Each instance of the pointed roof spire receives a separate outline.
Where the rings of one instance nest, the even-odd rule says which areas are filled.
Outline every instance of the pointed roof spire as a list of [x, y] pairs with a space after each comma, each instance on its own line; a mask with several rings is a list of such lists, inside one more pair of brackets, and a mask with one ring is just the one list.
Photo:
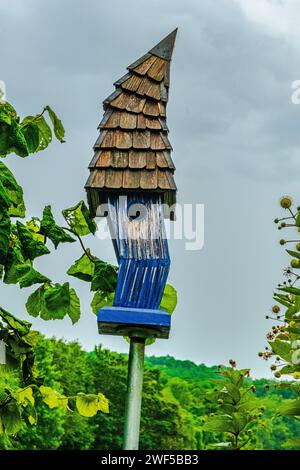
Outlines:
[[149, 51], [149, 53], [157, 56], [161, 58], [169, 61], [171, 60], [175, 42], [176, 37], [178, 28], [175, 29], [175, 30], [168, 35]]

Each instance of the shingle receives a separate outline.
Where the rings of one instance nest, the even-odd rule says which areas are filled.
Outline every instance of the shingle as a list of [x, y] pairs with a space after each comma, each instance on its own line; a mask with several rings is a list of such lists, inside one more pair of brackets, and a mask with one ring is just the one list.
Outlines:
[[133, 72], [135, 72], [141, 75], [145, 75], [154, 62], [155, 62], [156, 58], [154, 55], [148, 55], [143, 57], [145, 57], [145, 60], [144, 60], [139, 63], [135, 63], [128, 67], [131, 68], [135, 71]]
[[159, 101], [161, 97], [161, 93], [160, 86], [159, 84], [150, 80], [146, 77], [143, 77], [138, 88], [137, 87], [136, 93], [143, 96], [146, 96], [155, 100]]
[[132, 136], [132, 132], [129, 132], [121, 130], [117, 130], [113, 132], [114, 134], [114, 147], [118, 149], [130, 149], [132, 146], [133, 141]]
[[148, 131], [134, 131], [133, 134], [133, 148], [138, 149], [149, 149], [151, 140], [150, 139], [151, 136], [150, 131], [146, 130]]
[[115, 168], [126, 168], [128, 165], [128, 160], [129, 160], [127, 151], [114, 151], [112, 152], [111, 161], [111, 166]]
[[148, 151], [147, 154], [147, 159], [146, 168], [149, 169], [155, 169], [157, 164], [156, 163], [156, 156], [155, 152], [151, 151]]
[[153, 79], [159, 82], [161, 82], [163, 79], [165, 75], [166, 67], [167, 63], [164, 59], [157, 58], [156, 59], [147, 72], [147, 75]]
[[166, 146], [161, 133], [153, 132], [151, 134], [151, 149], [154, 150], [165, 150], [166, 148]]
[[141, 151], [131, 150], [129, 153], [129, 168], [134, 169], [140, 169], [145, 167], [147, 163], [147, 152], [143, 151]]
[[112, 100], [110, 104], [111, 106], [122, 110], [126, 110], [130, 112], [138, 113], [142, 112], [143, 109], [146, 101], [145, 98], [138, 97], [137, 95], [122, 92], [116, 99]]
[[108, 188], [113, 189], [117, 189], [122, 188], [122, 174], [123, 174], [122, 170], [109, 169], [105, 171], [105, 187]]
[[123, 129], [135, 129], [137, 126], [137, 118], [141, 115], [138, 115], [124, 111], [120, 113], [120, 127]]
[[95, 166], [100, 168], [105, 167], [109, 167], [111, 164], [112, 152], [110, 151], [102, 151], [101, 153], [100, 151], [99, 157], [97, 161]]
[[122, 89], [128, 90], [129, 91], [136, 92], [140, 86], [143, 80], [144, 80], [143, 77], [142, 77], [138, 75], [134, 74], [129, 76], [131, 77], [129, 78], [121, 84]]
[[146, 116], [145, 118], [144, 114], [139, 114], [137, 117], [137, 129], [143, 129], [141, 130], [146, 129], [147, 125], [146, 127]]
[[143, 113], [146, 115], [150, 116], [154, 116], [156, 117], [160, 115], [160, 112], [159, 103], [153, 102], [146, 100], [143, 109]]
[[160, 119], [155, 118], [151, 118], [147, 117], [145, 118], [146, 122], [146, 126], [148, 129], [155, 130], [160, 130], [161, 128], [161, 124], [159, 120]]
[[112, 110], [110, 110], [110, 113], [108, 117], [104, 123], [102, 122], [100, 123], [100, 127], [103, 128], [112, 129], [110, 128], [115, 128], [119, 127], [120, 123], [120, 114], [122, 114], [118, 111]]
[[140, 184], [141, 189], [157, 189], [158, 185], [158, 173], [156, 169], [152, 170], [145, 170], [141, 171]]
[[140, 173], [142, 173], [138, 170], [133, 170], [127, 169], [122, 172], [123, 174], [123, 182], [122, 187], [125, 189], [136, 189], [140, 188]]

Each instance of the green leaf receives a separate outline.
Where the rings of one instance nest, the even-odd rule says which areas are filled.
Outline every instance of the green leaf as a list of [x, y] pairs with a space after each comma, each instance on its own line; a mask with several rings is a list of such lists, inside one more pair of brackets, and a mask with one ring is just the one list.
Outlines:
[[37, 317], [43, 313], [45, 309], [45, 305], [44, 298], [45, 289], [44, 285], [43, 285], [30, 295], [25, 305], [28, 313], [33, 317]]
[[9, 208], [11, 204], [11, 201], [8, 195], [6, 190], [3, 185], [0, 178], [0, 207], [1, 211], [8, 211]]
[[38, 150], [39, 145], [40, 141], [40, 137], [39, 128], [37, 124], [35, 124], [33, 120], [35, 118], [27, 117], [29, 118], [25, 118], [21, 125], [23, 134], [26, 141], [29, 154], [37, 152]]
[[78, 203], [78, 204], [71, 208], [63, 210], [62, 213], [65, 219], [70, 227], [77, 235], [82, 236], [86, 235], [90, 233], [94, 234], [97, 228], [96, 224], [90, 215], [90, 213], [83, 200]]
[[169, 284], [168, 283], [165, 287], [165, 288], [161, 303], [160, 308], [170, 314], [172, 314], [176, 307], [177, 303], [177, 293], [176, 289]]
[[[28, 116], [22, 121], [21, 125], [22, 129], [26, 128], [31, 125], [31, 132], [34, 125], [38, 130], [39, 136], [39, 140], [38, 145], [34, 151], [35, 152], [41, 151], [48, 147], [52, 140], [52, 132], [43, 115], [38, 115], [34, 116]], [[33, 140], [31, 135], [30, 138], [30, 145], [34, 148], [36, 144], [36, 135]]]
[[34, 240], [39, 241], [43, 243], [45, 243], [45, 237], [44, 235], [40, 233], [40, 226], [37, 222], [35, 218], [30, 219], [32, 220], [26, 221], [26, 226], [30, 231], [34, 239]]
[[298, 370], [298, 366], [294, 365], [296, 366], [287, 365], [283, 367], [280, 370], [281, 375], [287, 375], [291, 374], [296, 371]]
[[235, 431], [236, 434], [239, 433], [244, 430], [248, 422], [248, 420], [246, 416], [242, 413], [238, 412], [234, 413], [233, 413], [232, 417], [233, 421], [233, 424]]
[[9, 142], [10, 145], [8, 154], [13, 152], [17, 155], [23, 158], [28, 156], [29, 154], [29, 149], [28, 149], [26, 140], [21, 127], [16, 121], [12, 121], [12, 123], [10, 127]]
[[62, 285], [56, 284], [52, 287], [45, 289], [44, 297], [45, 301], [45, 306], [48, 314], [51, 317], [46, 319], [61, 319], [65, 317], [69, 312], [70, 300], [69, 287], [69, 283], [65, 283]]
[[10, 154], [10, 125], [4, 124], [6, 123], [1, 123], [0, 128], [0, 157], [5, 157], [9, 152]]
[[[94, 262], [92, 262], [88, 255], [84, 253], [82, 257], [75, 261], [75, 262], [69, 269], [66, 274], [68, 274], [82, 280], [89, 282], [91, 282], [93, 278], [94, 274], [95, 266]], [[90, 252], [88, 249], [87, 252], [90, 256]]]
[[279, 406], [278, 413], [285, 416], [300, 416], [300, 398], [293, 400], [285, 400], [285, 402]]
[[55, 408], [59, 406], [59, 399], [58, 394], [51, 388], [43, 385], [39, 387], [42, 397], [42, 398], [45, 404], [47, 404], [50, 409], [51, 409]]
[[7, 213], [8, 212], [2, 212], [4, 213], [0, 213], [0, 264], [5, 264], [6, 262], [9, 249], [11, 227], [11, 223], [10, 218]]
[[21, 223], [22, 222], [17, 221], [17, 228], [19, 237], [21, 244], [23, 254], [25, 259], [29, 259], [32, 260], [36, 258], [45, 254], [49, 254], [50, 252], [48, 248], [47, 248], [45, 244], [37, 240], [35, 240], [30, 230]]
[[0, 416], [5, 433], [9, 434], [10, 435], [14, 435], [21, 429], [22, 425], [22, 423], [19, 408], [16, 403], [16, 402], [13, 401], [0, 410]]
[[37, 420], [35, 416], [31, 415], [29, 415], [28, 418], [29, 423], [32, 425], [36, 424]]
[[239, 389], [235, 384], [231, 384], [229, 383], [224, 385], [224, 388], [232, 400], [233, 402], [237, 404], [240, 401], [241, 397]]
[[76, 406], [78, 411], [82, 416], [89, 417], [95, 416], [99, 410], [105, 413], [109, 412], [108, 402], [106, 398], [102, 393], [97, 394], [99, 395], [78, 393], [76, 399]]
[[291, 302], [288, 297], [283, 295], [277, 294], [276, 293], [273, 297], [274, 300], [282, 305], [283, 305], [288, 308], [291, 306]]
[[98, 291], [95, 294], [91, 303], [92, 310], [96, 316], [97, 314], [98, 316], [98, 310], [106, 306], [110, 306], [113, 305], [114, 297], [115, 296], [114, 292]]
[[98, 406], [98, 410], [104, 413], [108, 414], [109, 412], [109, 404], [107, 399], [102, 393], [98, 393], [98, 398], [97, 402]]
[[2, 129], [2, 124], [4, 123], [9, 125], [10, 126], [13, 120], [17, 120], [18, 117], [16, 112], [12, 105], [11, 105], [7, 102], [2, 102], [4, 103], [0, 103], [0, 121], [1, 125], [0, 129]]
[[296, 251], [288, 250], [285, 251], [291, 256], [295, 258], [300, 259], [300, 253]]
[[103, 261], [95, 258], [95, 263], [94, 274], [91, 285], [91, 291], [97, 291], [99, 290], [109, 292], [115, 292], [116, 287], [117, 283], [117, 276], [118, 268]]
[[[28, 265], [22, 265], [24, 266], [19, 266], [17, 267], [17, 271], [21, 272], [22, 269], [22, 274], [18, 281], [21, 288], [29, 287], [35, 284], [50, 282], [50, 279], [45, 276], [34, 269], [32, 266]], [[23, 268], [27, 268], [25, 272]]]
[[24, 406], [26, 406], [30, 403], [33, 407], [35, 403], [34, 395], [33, 397], [33, 391], [31, 387], [26, 387], [22, 389], [17, 390], [16, 397], [18, 403]]
[[62, 284], [64, 285], [56, 284], [53, 286], [43, 285], [30, 295], [26, 303], [26, 308], [29, 314], [35, 317], [39, 316], [45, 320], [50, 320], [61, 319], [68, 315], [72, 321], [73, 324], [79, 320], [80, 316], [80, 301], [74, 289], [69, 287], [69, 283]]
[[[5, 163], [0, 162], [0, 181], [5, 191], [7, 196], [8, 206], [8, 214], [12, 217], [21, 217], [21, 218], [25, 216], [25, 207], [23, 197], [23, 191], [17, 182], [12, 173], [4, 164]], [[1, 192], [1, 186], [0, 188], [0, 194]]]
[[65, 130], [63, 126], [61, 121], [50, 107], [51, 106], [46, 106], [46, 108], [45, 108], [48, 112], [50, 119], [53, 125], [55, 135], [58, 140], [62, 143], [64, 143]]
[[283, 359], [287, 361], [291, 361], [290, 360], [291, 347], [289, 343], [284, 341], [278, 340], [276, 339], [275, 341], [271, 342], [269, 342], [270, 345], [274, 354], [279, 356]]
[[203, 429], [204, 431], [215, 432], [225, 432], [234, 433], [235, 431], [235, 424], [231, 416], [227, 415], [215, 415], [217, 416], [209, 417], [207, 422], [204, 424]]
[[19, 240], [16, 236], [12, 234], [11, 241], [7, 256], [7, 260], [5, 264], [5, 270], [4, 283], [9, 284], [17, 284], [19, 279], [21, 276], [20, 271], [17, 269], [25, 263], [30, 265], [30, 260], [26, 261], [26, 263], [22, 253], [21, 245]]
[[72, 322], [72, 324], [75, 324], [79, 319], [81, 314], [80, 309], [80, 301], [74, 289], [72, 287], [69, 291], [70, 301], [68, 312], [68, 314]]
[[0, 318], [12, 329], [17, 332], [21, 336], [28, 334], [30, 330], [31, 324], [23, 320], [20, 320], [2, 308], [0, 306]]
[[278, 290], [293, 294], [298, 295], [300, 295], [300, 290], [299, 288], [291, 287], [285, 287], [283, 288], [278, 288]]
[[43, 212], [43, 217], [40, 228], [40, 232], [49, 238], [53, 243], [56, 249], [59, 243], [73, 242], [77, 241], [68, 234], [60, 227], [56, 224], [51, 210], [51, 206], [46, 206]]

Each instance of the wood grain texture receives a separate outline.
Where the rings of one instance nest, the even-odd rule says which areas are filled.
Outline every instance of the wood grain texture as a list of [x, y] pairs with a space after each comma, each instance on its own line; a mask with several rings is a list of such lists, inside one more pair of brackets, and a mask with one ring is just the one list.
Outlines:
[[136, 189], [140, 188], [140, 171], [138, 170], [133, 170], [127, 169], [123, 171], [123, 185], [122, 185], [124, 189]]
[[131, 77], [121, 84], [122, 89], [124, 89], [132, 92], [136, 92], [139, 88], [143, 80], [144, 80], [143, 77], [139, 76], [140, 75], [133, 74]]
[[164, 154], [165, 158], [168, 163], [168, 167], [173, 170], [175, 170], [176, 169], [173, 161], [171, 157], [171, 155], [169, 151], [168, 151], [164, 152]]
[[129, 153], [129, 167], [133, 169], [140, 169], [146, 167], [147, 161], [147, 152], [143, 151], [139, 151], [131, 150]]
[[166, 148], [166, 146], [162, 137], [162, 135], [161, 133], [153, 132], [151, 134], [151, 149], [154, 150], [165, 150]]
[[129, 167], [128, 166], [129, 158], [128, 152], [126, 151], [114, 151], [112, 152], [111, 161], [111, 166], [114, 168], [119, 168], [117, 169]]
[[135, 95], [123, 92], [109, 104], [111, 105], [111, 106], [122, 110], [126, 110], [130, 112], [137, 113], [141, 113], [144, 107], [146, 100], [146, 99]]
[[158, 173], [158, 187], [161, 189], [169, 189], [169, 181], [167, 177], [166, 171], [163, 171], [159, 170]]
[[130, 129], [135, 129], [137, 126], [137, 120], [140, 115], [138, 115], [124, 111], [120, 113], [120, 127], [123, 129], [132, 130]]
[[101, 153], [100, 151], [99, 157], [95, 166], [98, 168], [105, 168], [110, 166], [111, 164], [112, 151], [102, 151]]
[[133, 141], [131, 132], [120, 130], [116, 130], [114, 133], [114, 147], [118, 149], [130, 149], [132, 146], [132, 141]]
[[161, 92], [160, 85], [150, 80], [146, 77], [144, 77], [141, 82], [136, 92], [140, 95], [149, 97], [158, 101], [160, 100], [161, 96]]
[[160, 130], [161, 128], [161, 124], [159, 120], [160, 119], [155, 119], [147, 117], [145, 119], [146, 123], [146, 127], [151, 130]]
[[156, 169], [152, 170], [145, 170], [141, 171], [140, 184], [141, 189], [153, 189], [153, 190], [157, 189], [158, 183], [158, 173]]
[[146, 118], [144, 114], [139, 114], [137, 117], [137, 128], [138, 130], [142, 130], [146, 129], [147, 125], [146, 127]]
[[146, 130], [148, 131], [134, 131], [133, 134], [133, 148], [138, 149], [150, 149], [151, 137], [150, 131]]
[[148, 151], [147, 153], [146, 168], [149, 169], [155, 169], [157, 164], [156, 163], [156, 156], [155, 152], [151, 151]]
[[112, 110], [108, 118], [104, 124], [101, 124], [101, 128], [107, 129], [116, 128], [120, 126], [120, 114], [122, 114], [118, 111], [116, 111]]
[[145, 75], [152, 65], [156, 60], [156, 56], [152, 55], [151, 56], [135, 67], [133, 68], [134, 72], [135, 72], [141, 75]]
[[165, 157], [165, 152], [156, 152], [156, 162], [158, 167], [163, 168], [168, 168], [168, 163]]
[[159, 103], [154, 102], [146, 100], [143, 109], [143, 113], [151, 117], [157, 117], [161, 114], [160, 113]]
[[108, 188], [113, 189], [117, 189], [122, 188], [122, 179], [123, 173], [121, 170], [109, 169], [105, 171], [106, 176], [105, 177], [105, 187]]
[[164, 79], [166, 69], [167, 61], [157, 57], [156, 59], [151, 66], [147, 71], [147, 75], [154, 80], [160, 82]]
[[92, 177], [91, 182], [91, 187], [100, 188], [104, 187], [105, 185], [105, 180], [106, 170], [102, 170], [96, 169], [98, 170], [93, 170], [91, 173]]

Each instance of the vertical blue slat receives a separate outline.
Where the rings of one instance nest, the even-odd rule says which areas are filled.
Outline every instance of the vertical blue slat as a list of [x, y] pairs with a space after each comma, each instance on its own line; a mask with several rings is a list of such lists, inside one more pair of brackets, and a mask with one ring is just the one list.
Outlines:
[[[114, 305], [119, 306], [154, 309], [159, 307], [168, 275], [170, 263], [167, 241], [165, 235], [162, 200], [160, 195], [148, 195], [132, 194], [119, 201], [119, 196], [110, 196], [108, 201], [111, 205], [109, 225], [112, 233], [116, 234], [115, 248], [119, 264], [119, 271]], [[142, 221], [130, 221], [127, 216], [128, 205], [134, 203], [145, 204], [148, 216]], [[131, 237], [130, 232], [139, 235], [139, 237]], [[137, 229], [134, 233], [134, 225], [129, 224], [136, 224]]]

